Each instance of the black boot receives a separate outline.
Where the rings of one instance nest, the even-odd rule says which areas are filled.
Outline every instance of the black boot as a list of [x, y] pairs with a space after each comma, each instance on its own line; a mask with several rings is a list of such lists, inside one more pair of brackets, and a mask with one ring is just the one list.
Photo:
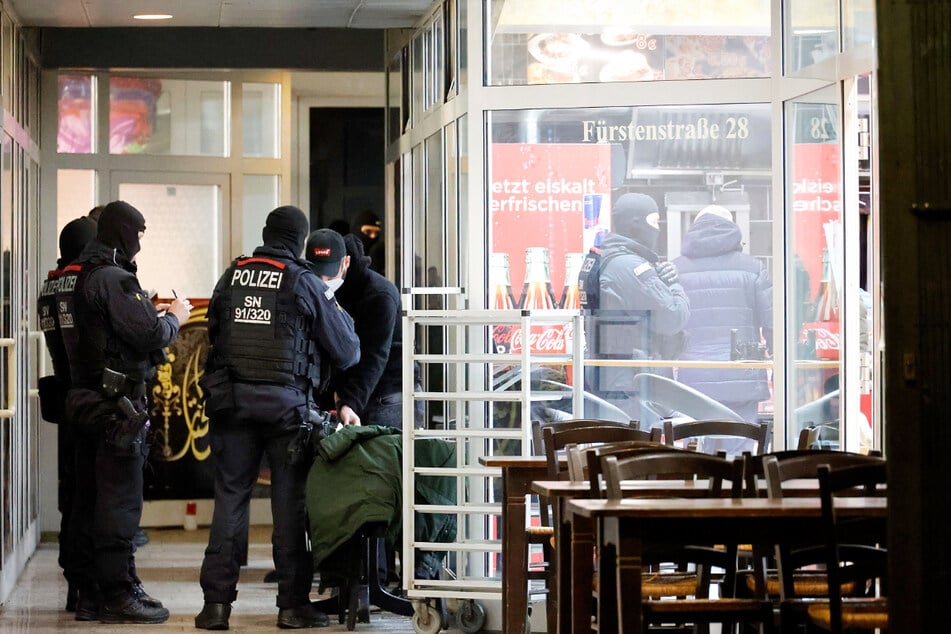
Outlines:
[[323, 627], [329, 626], [329, 617], [325, 614], [317, 610], [312, 604], [309, 603], [304, 605], [292, 608], [281, 608], [279, 611], [277, 624], [279, 628], [286, 629], [297, 629]]
[[101, 604], [101, 596], [97, 588], [79, 588], [74, 620], [79, 621], [98, 621]]
[[229, 620], [231, 609], [231, 605], [227, 603], [216, 603], [206, 602], [203, 607], [202, 611], [195, 617], [195, 627], [199, 629], [214, 630], [229, 630]]
[[156, 608], [160, 608], [164, 607], [161, 601], [151, 596], [147, 593], [139, 580], [134, 580], [131, 591], [134, 596], [140, 601], [147, 606]]
[[76, 612], [78, 601], [78, 587], [72, 583], [68, 583], [68, 587], [66, 599], [65, 610], [69, 612]]
[[169, 619], [169, 611], [163, 607], [159, 608], [147, 606], [132, 594], [121, 596], [114, 600], [104, 603], [100, 611], [100, 622], [110, 624], [154, 624], [163, 623]]

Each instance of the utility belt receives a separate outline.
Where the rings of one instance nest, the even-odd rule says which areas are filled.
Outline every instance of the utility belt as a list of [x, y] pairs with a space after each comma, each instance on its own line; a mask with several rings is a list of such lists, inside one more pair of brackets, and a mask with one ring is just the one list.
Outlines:
[[309, 407], [306, 412], [300, 424], [297, 435], [288, 446], [287, 464], [294, 467], [311, 463], [315, 454], [317, 445], [323, 438], [336, 431], [337, 421], [336, 417], [333, 413], [324, 411], [314, 407]]
[[120, 450], [147, 453], [148, 447], [145, 437], [150, 425], [148, 412], [144, 409], [140, 411], [136, 409], [132, 399], [138, 400], [145, 396], [145, 383], [133, 380], [125, 374], [104, 367], [101, 384], [101, 393], [117, 405], [119, 412], [105, 430], [106, 442], [113, 445]]

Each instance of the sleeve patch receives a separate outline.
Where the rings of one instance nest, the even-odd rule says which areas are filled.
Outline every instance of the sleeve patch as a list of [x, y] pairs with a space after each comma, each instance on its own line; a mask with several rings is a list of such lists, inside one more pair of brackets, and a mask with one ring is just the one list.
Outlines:
[[650, 270], [652, 270], [652, 266], [647, 262], [643, 262], [634, 269], [634, 276], [640, 276]]

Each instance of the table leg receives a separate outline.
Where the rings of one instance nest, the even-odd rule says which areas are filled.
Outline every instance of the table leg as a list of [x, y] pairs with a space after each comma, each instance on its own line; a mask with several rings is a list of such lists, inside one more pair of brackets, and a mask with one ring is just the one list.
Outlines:
[[639, 634], [644, 630], [642, 604], [641, 574], [642, 568], [642, 543], [639, 538], [632, 536], [630, 532], [624, 533], [619, 518], [605, 518], [605, 538], [616, 545], [616, 597], [619, 626], [617, 632], [625, 634]]
[[526, 520], [526, 498], [531, 481], [536, 477], [543, 477], [544, 471], [537, 473], [533, 470], [510, 468], [503, 468], [503, 492], [502, 577], [502, 611], [503, 629], [505, 633], [524, 634], [527, 620], [528, 584], [527, 574], [528, 568], [528, 544], [525, 532]]
[[570, 573], [560, 573], [559, 578], [565, 585], [566, 591], [562, 596], [561, 606], [568, 606], [567, 600], [570, 594], [570, 610], [561, 610], [565, 614], [561, 621], [564, 627], [561, 632], [570, 631], [574, 634], [590, 634], [591, 630], [592, 581], [594, 572], [593, 559], [594, 548], [592, 524], [591, 519], [578, 516], [573, 518], [569, 528], [571, 537]]

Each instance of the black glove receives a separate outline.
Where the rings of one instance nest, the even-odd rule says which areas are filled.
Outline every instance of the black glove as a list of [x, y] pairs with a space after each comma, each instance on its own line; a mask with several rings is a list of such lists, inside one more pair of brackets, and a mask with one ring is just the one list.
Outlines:
[[678, 282], [679, 279], [676, 267], [672, 262], [665, 261], [663, 262], [658, 262], [655, 266], [655, 270], [659, 277], [666, 285], [670, 286]]

